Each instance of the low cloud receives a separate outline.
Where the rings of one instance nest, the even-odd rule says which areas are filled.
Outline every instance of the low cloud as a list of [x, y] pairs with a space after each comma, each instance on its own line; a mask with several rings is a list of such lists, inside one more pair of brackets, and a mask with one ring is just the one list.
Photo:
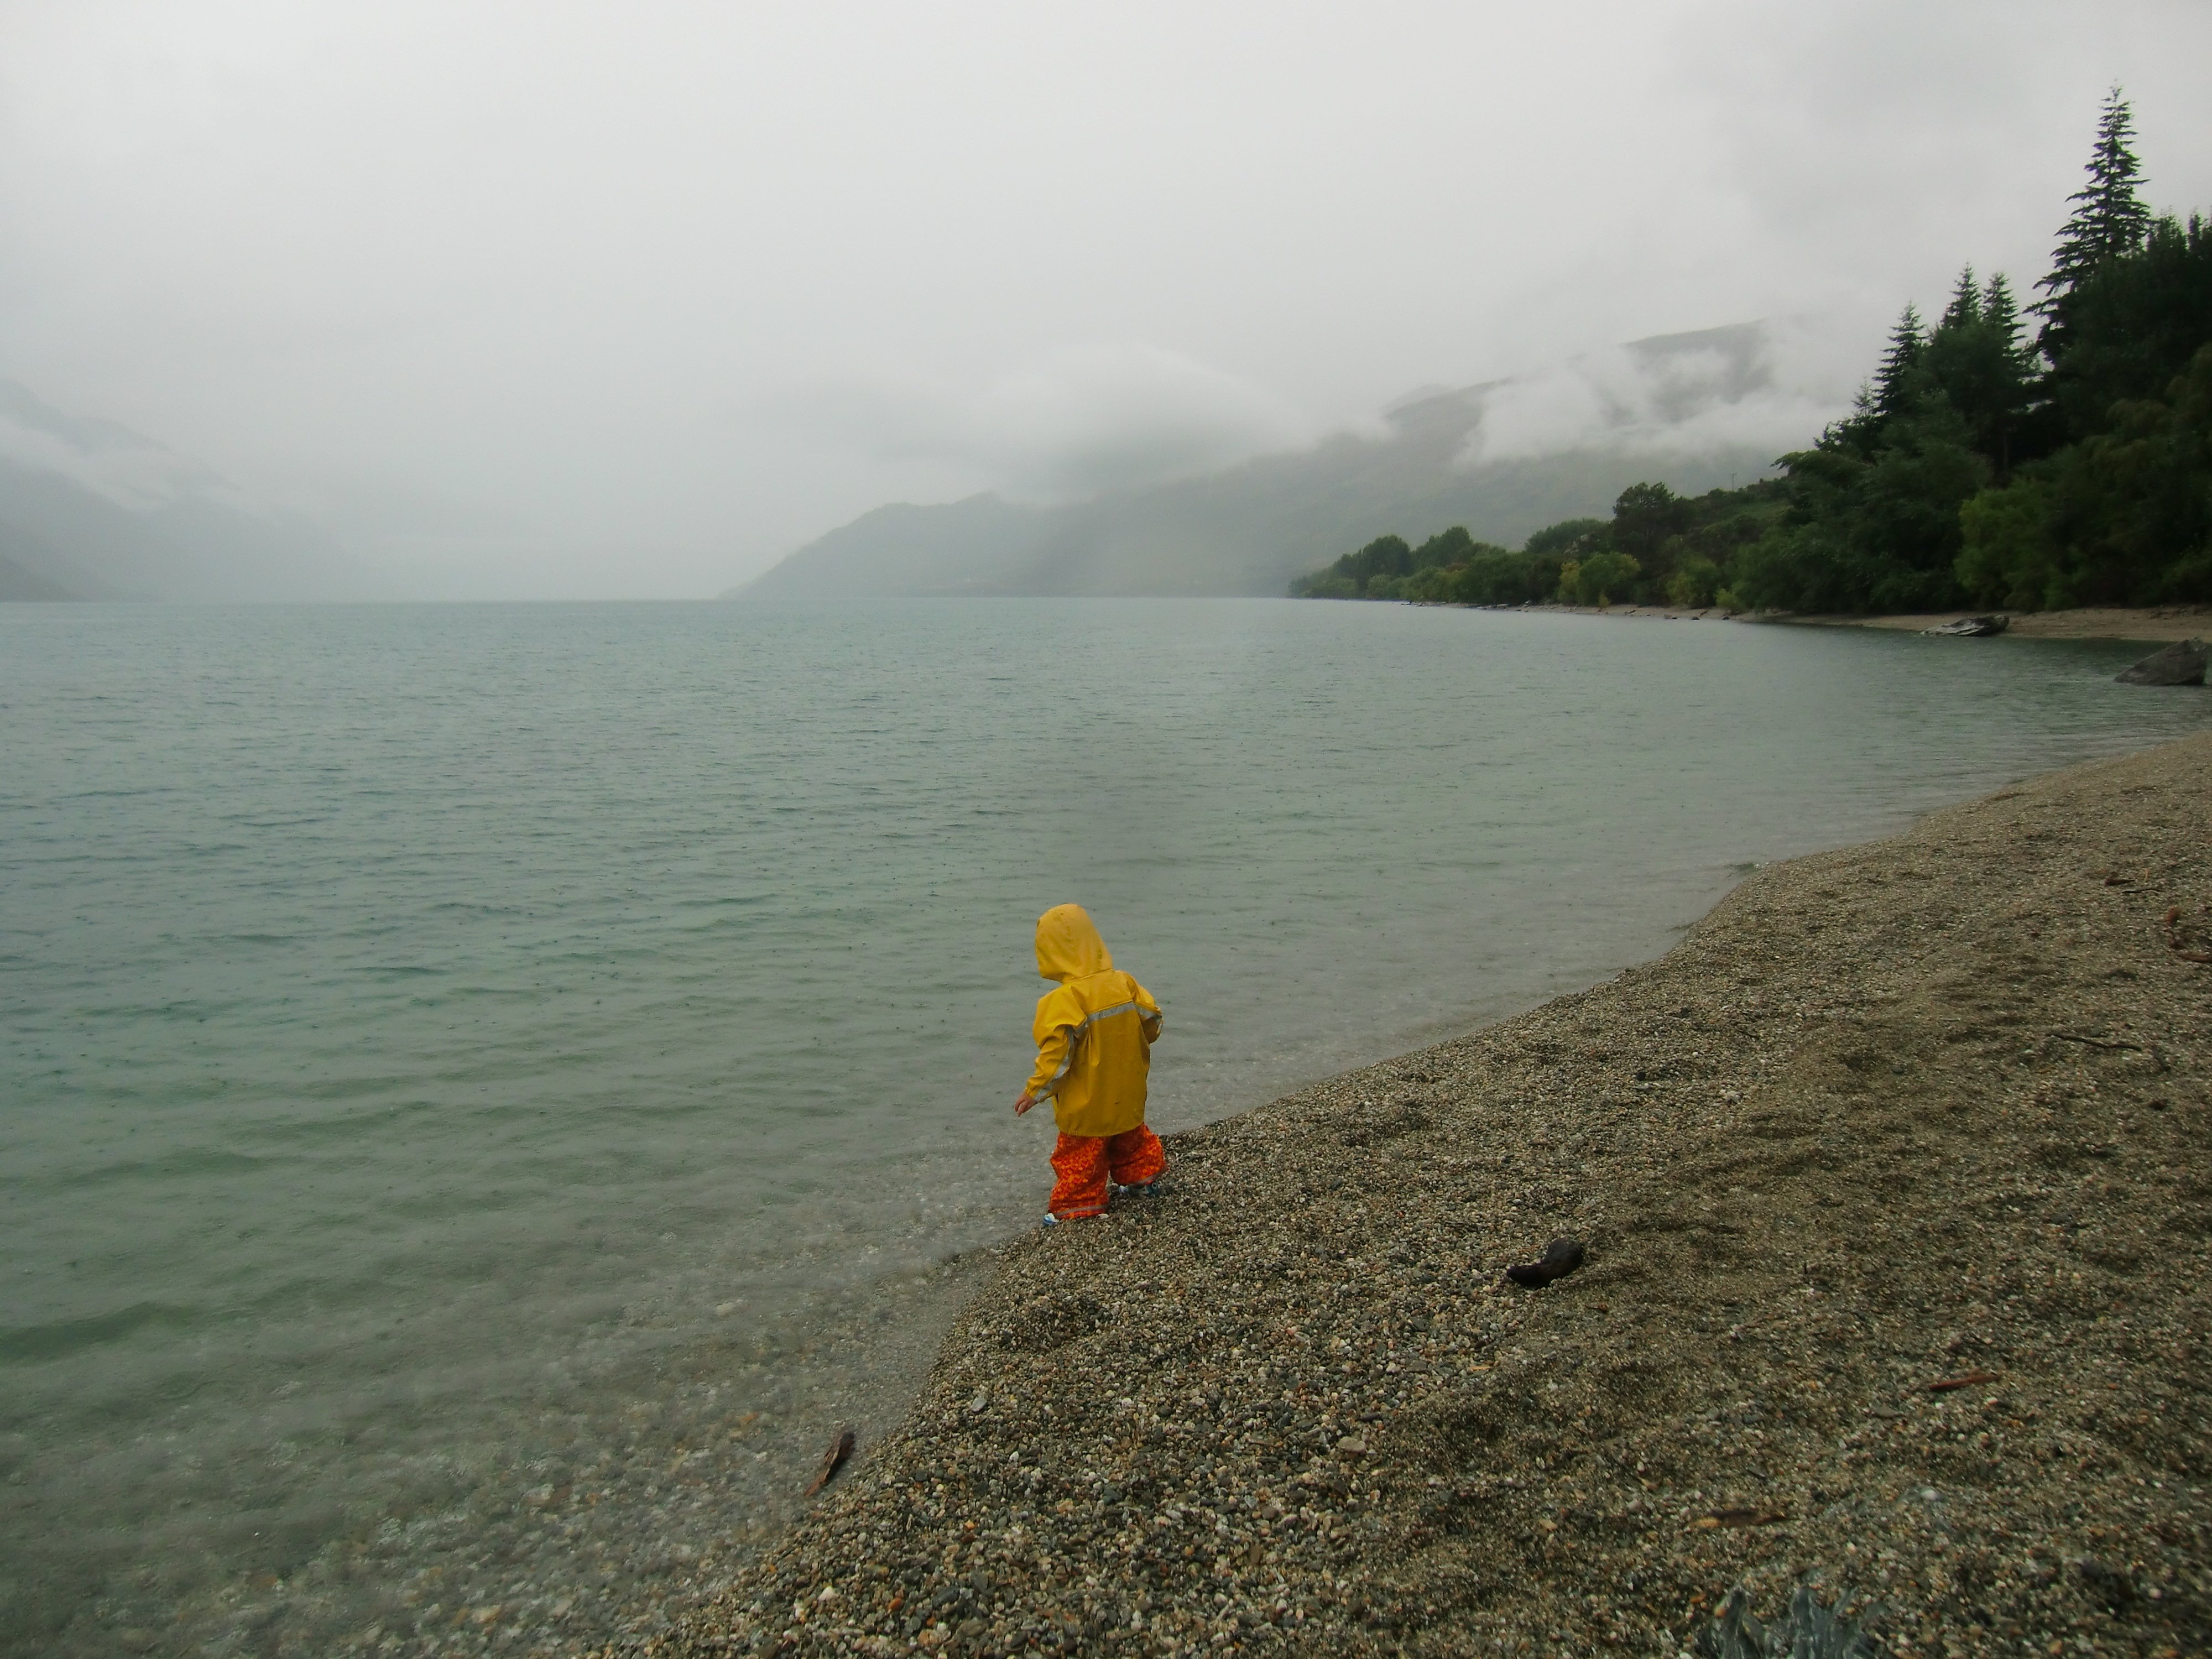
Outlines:
[[0, 458], [30, 471], [53, 474], [131, 511], [148, 512], [192, 497], [217, 501], [228, 507], [254, 511], [254, 503], [209, 468], [114, 422], [70, 416], [51, 406], [15, 381], [0, 380]]
[[1504, 381], [1485, 394], [1481, 418], [1460, 459], [1464, 466], [1589, 451], [1684, 456], [1752, 447], [1779, 453], [1808, 446], [1824, 427], [1846, 411], [1866, 356], [1864, 343], [1786, 319], [1656, 338], [1584, 354], [1552, 368]]
[[1315, 436], [1308, 422], [1285, 403], [1234, 376], [1167, 349], [1145, 344], [1086, 344], [1064, 348], [1035, 357], [979, 388], [953, 394], [877, 386], [820, 388], [777, 400], [761, 411], [772, 419], [814, 427], [883, 461], [937, 463], [1015, 498], [1055, 502], [1207, 472], [1254, 455], [1296, 446]]

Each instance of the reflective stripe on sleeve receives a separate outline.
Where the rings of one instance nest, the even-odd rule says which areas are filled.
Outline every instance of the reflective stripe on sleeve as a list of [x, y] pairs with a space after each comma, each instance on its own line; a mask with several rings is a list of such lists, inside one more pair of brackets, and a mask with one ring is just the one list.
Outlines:
[[1164, 1015], [1144, 1008], [1133, 1000], [1089, 1013], [1079, 1024], [1069, 1028], [1067, 1051], [1057, 1072], [1038, 1091], [1034, 1098], [1042, 1100], [1051, 1096], [1071, 1067], [1079, 1042], [1090, 1026], [1106, 1018], [1135, 1011], [1141, 1018], [1164, 1019]]

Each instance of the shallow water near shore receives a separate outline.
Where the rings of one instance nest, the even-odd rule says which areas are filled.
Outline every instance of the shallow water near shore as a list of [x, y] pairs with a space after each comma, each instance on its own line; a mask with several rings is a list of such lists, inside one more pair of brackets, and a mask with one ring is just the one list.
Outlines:
[[641, 1583], [711, 1574], [722, 1538], [781, 1514], [791, 1449], [838, 1418], [886, 1420], [962, 1280], [941, 1259], [1032, 1222], [1051, 1126], [1006, 1110], [1025, 1072], [1033, 917], [1074, 898], [1167, 1009], [1152, 1118], [1168, 1129], [1241, 1110], [1303, 1081], [1525, 1006], [1660, 951], [1750, 864], [1862, 839], [2030, 773], [2203, 729], [2212, 696], [2113, 685], [2134, 647], [1288, 602], [991, 601], [865, 605], [252, 609], [1, 606], [0, 1155], [7, 1295], [0, 1308], [0, 1651], [33, 1653], [478, 1650], [553, 1630], [580, 1641], [635, 1613]]

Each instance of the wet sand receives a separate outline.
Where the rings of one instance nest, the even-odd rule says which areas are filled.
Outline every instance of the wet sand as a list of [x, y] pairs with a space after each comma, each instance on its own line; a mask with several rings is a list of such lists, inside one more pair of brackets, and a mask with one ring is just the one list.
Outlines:
[[[1758, 872], [1663, 958], [1495, 1027], [1358, 1072], [1174, 1139], [1165, 1191], [1001, 1248], [995, 1277], [966, 1304], [905, 1425], [860, 1455], [786, 1537], [662, 1631], [607, 1651], [644, 1653], [1674, 1653], [1736, 1583], [1771, 1617], [1801, 1579], [1880, 1602], [1897, 1654], [2198, 1652], [2212, 1619], [2212, 736], [2061, 772], [1936, 815], [1898, 838]], [[1504, 1279], [1559, 1234], [1588, 1241], [1583, 1270], [1538, 1291]]]

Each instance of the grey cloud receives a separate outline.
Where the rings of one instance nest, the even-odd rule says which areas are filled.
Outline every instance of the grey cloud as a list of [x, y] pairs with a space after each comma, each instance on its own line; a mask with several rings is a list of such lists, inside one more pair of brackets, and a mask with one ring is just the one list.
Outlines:
[[789, 394], [761, 405], [755, 418], [804, 422], [881, 459], [944, 463], [1014, 498], [1054, 501], [1194, 475], [1255, 455], [1297, 445], [1313, 436], [1311, 422], [1267, 391], [1182, 355], [1148, 343], [1091, 343], [1064, 346], [1037, 356], [972, 389], [955, 392], [870, 386], [827, 386]]
[[[198, 457], [255, 501], [313, 507], [334, 538], [434, 591], [562, 595], [710, 592], [885, 500], [947, 500], [983, 489], [1048, 501], [1188, 473], [1363, 425], [1406, 387], [1519, 378], [1485, 442], [1542, 447], [1602, 426], [1624, 444], [1809, 431], [1867, 368], [1903, 300], [1936, 305], [1960, 262], [2033, 281], [2075, 180], [2100, 94], [2116, 78], [2133, 94], [2157, 203], [2212, 207], [2212, 9], [2194, 0], [1899, 5], [1888, 0], [1597, 0], [1571, 7], [1221, 0], [1216, 4], [659, 6], [496, 0], [76, 0], [0, 9], [0, 375], [151, 436], [129, 456], [0, 432], [0, 457], [62, 470], [119, 500], [189, 487], [158, 452]], [[1777, 359], [1771, 383], [1667, 428], [1654, 413], [1704, 383], [1689, 364], [1662, 386], [1605, 343], [1763, 318], [1809, 317], [1850, 362], [1831, 380]]]
[[1460, 460], [1468, 465], [1601, 450], [1664, 457], [1697, 457], [1763, 447], [1774, 453], [1805, 446], [1824, 426], [1846, 411], [1863, 359], [1863, 343], [1808, 319], [1789, 319], [1602, 349], [1485, 389], [1481, 418]]
[[1967, 0], [1933, 6], [1911, 0], [1777, 7], [1755, 0], [1729, 0], [1692, 15], [1675, 43], [1675, 72], [1707, 121], [1714, 148], [1705, 189], [1735, 200], [1765, 245], [1755, 257], [1802, 285], [1802, 301], [1870, 307], [1886, 320], [1910, 296], [1931, 310], [1960, 264], [2006, 270], [2023, 294], [2040, 275], [2089, 143], [2098, 102], [2109, 84], [2125, 82], [2139, 109], [2158, 184], [2178, 205], [2204, 205], [2212, 181], [2203, 64], [2212, 60], [2212, 9], [2185, 0], [2086, 6], [2067, 0]]
[[72, 415], [50, 405], [21, 384], [0, 380], [0, 459], [29, 472], [54, 475], [128, 511], [144, 512], [197, 497], [250, 510], [257, 505], [211, 469], [117, 422], [100, 417]]

